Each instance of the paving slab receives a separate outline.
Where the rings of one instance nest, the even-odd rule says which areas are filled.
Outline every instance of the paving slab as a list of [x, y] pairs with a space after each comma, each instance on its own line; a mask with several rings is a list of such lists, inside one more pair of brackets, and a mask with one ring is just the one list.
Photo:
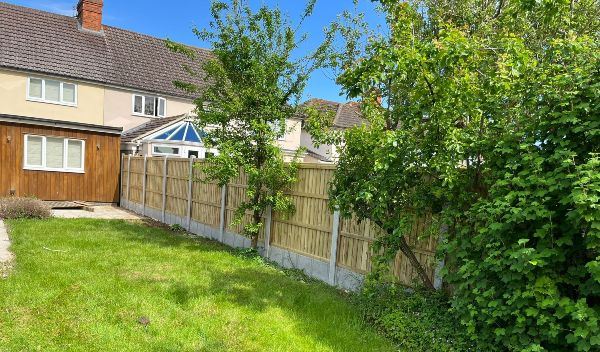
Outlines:
[[12, 257], [12, 253], [9, 251], [10, 243], [10, 239], [9, 239], [5, 224], [1, 219], [0, 221], [0, 263], [5, 263], [11, 261]]
[[104, 219], [114, 219], [137, 220], [143, 219], [144, 217], [136, 214], [126, 209], [115, 206], [96, 206], [87, 208], [90, 210], [74, 209], [56, 209], [52, 210], [53, 216], [60, 218], [81, 218]]

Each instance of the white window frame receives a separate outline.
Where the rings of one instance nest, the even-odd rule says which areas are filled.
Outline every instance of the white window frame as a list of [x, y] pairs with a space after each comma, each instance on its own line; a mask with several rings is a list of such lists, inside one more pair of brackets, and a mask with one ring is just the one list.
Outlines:
[[[49, 136], [30, 134], [24, 134], [24, 141], [23, 169], [28, 170], [75, 173], [85, 173], [85, 140], [80, 139], [76, 139], [58, 136]], [[63, 139], [63, 168], [56, 168], [46, 167], [46, 144], [47, 138], [58, 138]], [[27, 165], [28, 137], [42, 137], [42, 165]], [[68, 142], [71, 141], [81, 142], [82, 146], [81, 161], [81, 168], [71, 168], [67, 167], [68, 157]]]
[[[163, 118], [167, 116], [167, 99], [163, 97], [146, 94], [132, 93], [132, 115], [137, 116], [147, 117], [154, 118]], [[152, 97], [158, 100], [158, 106], [155, 107], [155, 111], [156, 115], [149, 115], [144, 113], [140, 113], [135, 111], [135, 98], [138, 96], [142, 98], [142, 110], [145, 110], [145, 100], [146, 96]], [[164, 103], [164, 114], [159, 116], [159, 108], [161, 99]]]
[[[175, 156], [179, 157], [180, 156], [182, 151], [182, 147], [180, 146], [164, 144], [152, 144], [152, 155], [163, 156]], [[158, 147], [172, 148], [176, 148], [178, 149], [178, 153], [168, 153], [156, 152], [154, 149]]]
[[[35, 77], [36, 76], [31, 76], [27, 78], [26, 91], [26, 100], [29, 101], [36, 102], [45, 103], [64, 106], [77, 107], [78, 99], [78, 84], [73, 82], [63, 81], [58, 79]], [[59, 96], [59, 101], [46, 100], [45, 95], [45, 88], [46, 80], [56, 81], [60, 83]], [[42, 84], [41, 91], [41, 98], [35, 97], [30, 96], [30, 85], [32, 79], [41, 80]], [[74, 102], [68, 102], [64, 101], [63, 90], [64, 84], [69, 84], [75, 86], [74, 95]]]

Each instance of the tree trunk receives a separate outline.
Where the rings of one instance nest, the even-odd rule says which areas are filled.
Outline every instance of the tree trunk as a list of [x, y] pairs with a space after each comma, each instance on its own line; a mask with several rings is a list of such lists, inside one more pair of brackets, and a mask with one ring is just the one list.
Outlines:
[[[252, 234], [251, 239], [251, 248], [253, 249], [257, 249], [258, 245], [259, 230], [256, 233]], [[253, 215], [253, 221], [254, 225], [258, 225], [261, 221], [261, 212], [258, 210], [254, 210]]]
[[[253, 216], [253, 223], [256, 229], [258, 224], [261, 222], [261, 218], [262, 212], [258, 207], [260, 200], [262, 185], [263, 184], [259, 184], [255, 193], [252, 200]], [[251, 241], [251, 249], [257, 249], [258, 245], [259, 230], [257, 230], [256, 233], [252, 233], [250, 237]]]
[[433, 284], [422, 265], [417, 258], [404, 237], [402, 237], [400, 243], [400, 249], [403, 254], [408, 258], [410, 262], [413, 267], [417, 272], [421, 280], [425, 287], [429, 290], [435, 290]]

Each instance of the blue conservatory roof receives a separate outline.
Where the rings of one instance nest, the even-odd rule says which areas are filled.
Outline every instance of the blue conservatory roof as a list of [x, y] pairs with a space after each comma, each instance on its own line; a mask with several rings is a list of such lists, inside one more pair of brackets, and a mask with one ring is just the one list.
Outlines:
[[176, 142], [188, 142], [199, 143], [201, 142], [201, 138], [205, 136], [205, 132], [201, 130], [198, 130], [196, 126], [190, 121], [185, 121], [181, 124], [179, 124], [169, 129], [153, 138], [155, 140], [166, 140]]

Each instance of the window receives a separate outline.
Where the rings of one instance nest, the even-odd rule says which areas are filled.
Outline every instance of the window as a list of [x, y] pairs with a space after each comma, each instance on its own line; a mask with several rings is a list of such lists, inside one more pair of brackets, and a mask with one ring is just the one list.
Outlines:
[[59, 137], [51, 137], [31, 135], [25, 135], [25, 142], [24, 169], [52, 171], [75, 172], [84, 173], [84, 156], [85, 144], [83, 140], [78, 140]]
[[27, 86], [27, 99], [33, 101], [50, 103], [63, 105], [76, 106], [77, 102], [77, 84], [63, 82], [56, 80], [36, 78], [29, 78]]
[[158, 97], [133, 94], [133, 115], [139, 115], [155, 117], [164, 117], [166, 114], [166, 99]]
[[179, 155], [179, 148], [177, 147], [163, 146], [154, 146], [153, 149], [153, 154], [156, 155]]

